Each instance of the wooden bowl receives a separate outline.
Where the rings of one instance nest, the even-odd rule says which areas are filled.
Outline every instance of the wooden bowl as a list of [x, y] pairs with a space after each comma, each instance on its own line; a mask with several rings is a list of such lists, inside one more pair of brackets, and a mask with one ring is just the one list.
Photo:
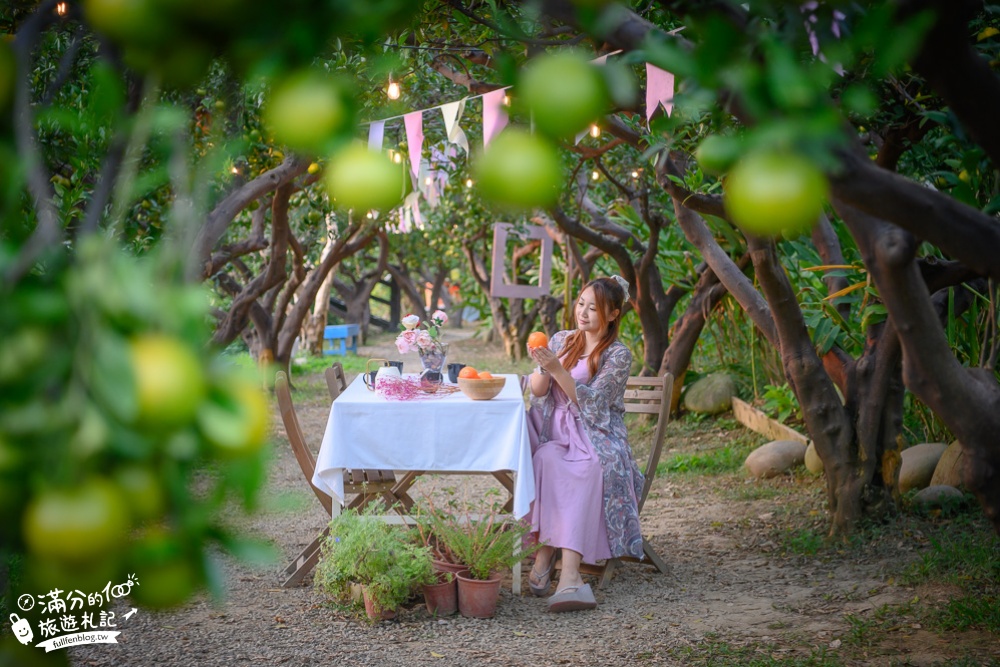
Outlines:
[[480, 379], [458, 378], [458, 386], [465, 395], [471, 399], [476, 400], [488, 400], [493, 398], [500, 393], [505, 384], [506, 377], [495, 377], [488, 379]]

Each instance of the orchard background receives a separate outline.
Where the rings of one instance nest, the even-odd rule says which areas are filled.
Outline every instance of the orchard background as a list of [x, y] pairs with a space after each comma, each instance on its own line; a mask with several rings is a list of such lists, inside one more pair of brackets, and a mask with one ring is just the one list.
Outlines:
[[[632, 295], [622, 332], [642, 374], [673, 372], [678, 388], [711, 369], [733, 372], [743, 396], [767, 399], [796, 413], [824, 462], [829, 538], [846, 539], [864, 522], [893, 516], [906, 505], [897, 485], [900, 450], [914, 443], [959, 440], [966, 459], [965, 484], [994, 528], [1000, 530], [1000, 425], [997, 184], [1000, 34], [995, 7], [975, 2], [792, 3], [351, 1], [251, 3], [168, 0], [10, 1], [0, 11], [0, 491], [0, 577], [7, 611], [20, 590], [123, 581], [131, 571], [163, 584], [142, 589], [136, 601], [154, 607], [174, 607], [199, 588], [224, 586], [210, 553], [218, 546], [251, 561], [268, 556], [267, 546], [231, 533], [216, 516], [233, 499], [252, 509], [266, 470], [267, 405], [258, 374], [238, 372], [231, 358], [246, 351], [267, 369], [288, 368], [296, 343], [317, 353], [329, 317], [391, 329], [405, 311], [426, 317], [428, 305], [479, 316], [471, 325], [519, 361], [531, 331], [565, 328], [577, 290], [591, 277], [615, 272], [627, 277]], [[493, 222], [542, 225], [555, 244], [551, 294], [535, 299], [495, 298], [491, 284]], [[400, 116], [466, 99], [463, 148], [443, 121], [425, 114], [421, 155]], [[537, 242], [507, 247], [506, 282], [528, 284], [538, 281]], [[484, 97], [504, 89], [509, 128], [484, 138]], [[670, 99], [648, 98], [651, 71], [674, 75]], [[360, 150], [378, 120], [385, 120], [384, 152]]]

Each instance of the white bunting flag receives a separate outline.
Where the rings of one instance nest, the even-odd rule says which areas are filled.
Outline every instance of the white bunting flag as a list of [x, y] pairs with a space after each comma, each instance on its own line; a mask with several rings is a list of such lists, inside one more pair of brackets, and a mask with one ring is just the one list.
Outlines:
[[460, 126], [459, 122], [464, 112], [466, 98], [455, 102], [445, 104], [440, 107], [445, 125], [448, 141], [462, 147], [468, 155], [469, 149], [468, 139], [464, 131]]
[[369, 130], [368, 146], [369, 150], [378, 152], [382, 150], [384, 135], [384, 131], [385, 121], [376, 121], [371, 123]]

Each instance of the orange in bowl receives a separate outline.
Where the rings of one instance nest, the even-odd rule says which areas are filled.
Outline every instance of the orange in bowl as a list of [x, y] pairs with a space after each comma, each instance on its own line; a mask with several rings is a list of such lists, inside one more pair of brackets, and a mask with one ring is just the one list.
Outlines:
[[530, 349], [535, 349], [539, 347], [546, 347], [548, 343], [548, 336], [543, 332], [537, 331], [529, 334], [527, 341], [527, 347]]
[[479, 380], [480, 379], [491, 379], [494, 377], [493, 376], [490, 372], [486, 371], [480, 371], [478, 375]]
[[466, 379], [475, 379], [479, 377], [478, 371], [474, 368], [470, 366], [466, 366], [461, 369], [458, 375], [459, 379], [465, 378]]
[[488, 400], [493, 398], [499, 394], [505, 384], [506, 377], [492, 377], [485, 379], [480, 379], [464, 378], [458, 377], [458, 385], [461, 391], [469, 398], [475, 400]]

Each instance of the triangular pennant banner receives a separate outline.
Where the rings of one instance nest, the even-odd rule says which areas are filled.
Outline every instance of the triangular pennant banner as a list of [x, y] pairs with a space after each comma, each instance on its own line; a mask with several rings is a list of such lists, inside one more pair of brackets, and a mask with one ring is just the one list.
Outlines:
[[419, 179], [423, 141], [424, 137], [422, 125], [422, 118], [423, 110], [406, 114], [403, 116], [407, 139], [410, 163], [411, 167], [411, 174], [415, 177]]
[[369, 130], [368, 147], [370, 151], [381, 151], [383, 145], [385, 121], [376, 121], [371, 123]]
[[668, 116], [672, 114], [674, 91], [674, 75], [646, 62], [647, 83], [646, 100], [646, 113], [648, 122], [659, 106], [662, 104]]
[[498, 89], [482, 95], [483, 105], [483, 137], [484, 147], [488, 146], [491, 140], [497, 136], [507, 124], [508, 120], [508, 116], [503, 104], [506, 93], [506, 89]]
[[445, 125], [448, 141], [462, 147], [468, 154], [469, 150], [468, 140], [464, 131], [459, 125], [459, 121], [464, 111], [466, 99], [463, 99], [456, 102], [445, 104], [440, 107]]
[[623, 51], [620, 49], [594, 59], [589, 62], [598, 65], [604, 65], [608, 57], [621, 53]]

